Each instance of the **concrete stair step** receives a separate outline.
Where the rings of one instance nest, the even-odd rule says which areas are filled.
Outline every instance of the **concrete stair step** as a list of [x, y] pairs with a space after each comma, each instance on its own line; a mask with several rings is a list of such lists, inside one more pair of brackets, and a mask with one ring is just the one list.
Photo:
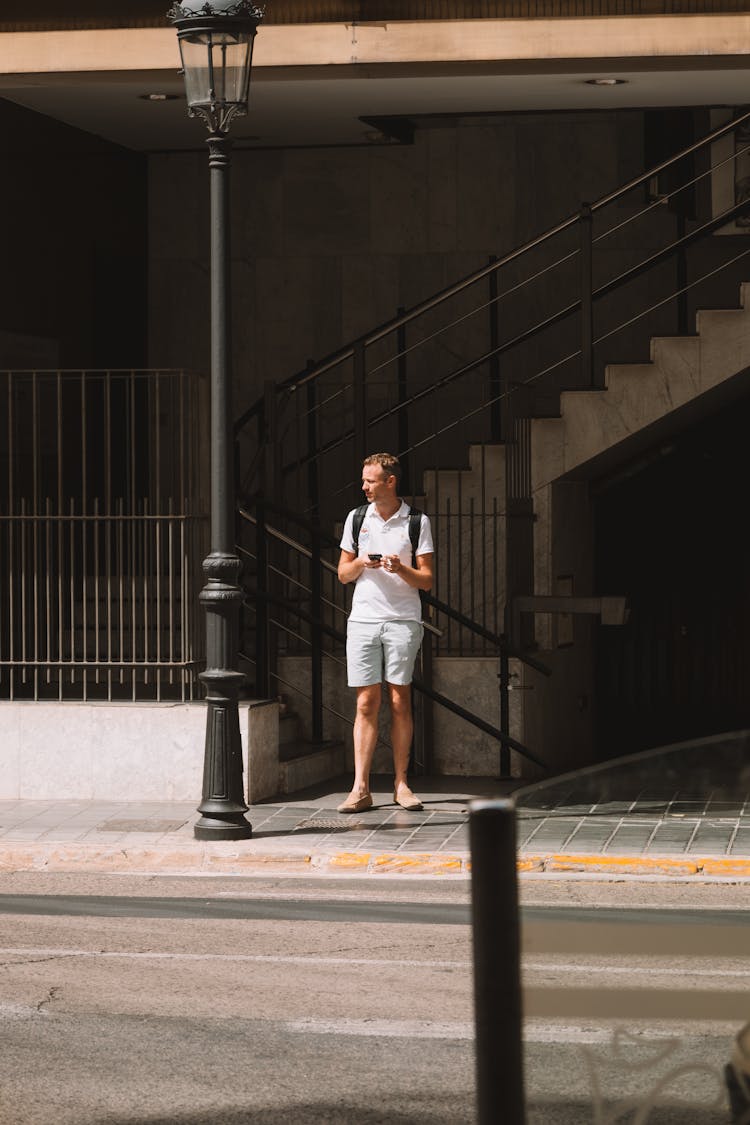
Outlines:
[[301, 720], [298, 713], [289, 709], [282, 709], [279, 718], [279, 747], [293, 746], [297, 744], [301, 741]]
[[471, 444], [468, 450], [469, 467], [438, 468], [425, 470], [423, 477], [428, 511], [436, 513], [448, 510], [455, 512], [467, 512], [472, 502], [476, 505], [491, 506], [493, 498], [504, 499], [505, 469], [505, 447], [501, 443]]
[[346, 771], [346, 758], [344, 742], [328, 740], [321, 743], [303, 742], [290, 743], [279, 747], [279, 792], [283, 794], [292, 793], [340, 775]]
[[608, 450], [744, 370], [750, 366], [750, 285], [741, 285], [742, 308], [700, 311], [696, 316], [697, 335], [682, 337], [656, 337], [651, 340], [651, 363], [608, 365], [605, 372], [605, 389], [563, 391], [560, 396], [561, 414], [559, 419], [533, 419], [532, 424], [532, 478], [535, 491]]

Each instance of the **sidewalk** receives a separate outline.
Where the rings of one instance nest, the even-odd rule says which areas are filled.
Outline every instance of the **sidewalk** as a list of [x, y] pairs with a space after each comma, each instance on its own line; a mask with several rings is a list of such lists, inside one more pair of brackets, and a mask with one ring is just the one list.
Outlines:
[[393, 804], [388, 778], [373, 786], [375, 808], [354, 816], [337, 814], [336, 807], [348, 792], [348, 778], [299, 794], [251, 807], [247, 817], [254, 829], [250, 841], [202, 843], [192, 837], [196, 815], [194, 803], [141, 803], [0, 801], [0, 871], [51, 871], [250, 875], [266, 873], [468, 875], [470, 868], [468, 825], [469, 802], [474, 798], [503, 796], [515, 790], [519, 871], [540, 875], [567, 872], [717, 878], [750, 878], [750, 742], [746, 735], [724, 735], [637, 755], [528, 787], [484, 779], [436, 778], [413, 781], [425, 805], [422, 813], [408, 813]]

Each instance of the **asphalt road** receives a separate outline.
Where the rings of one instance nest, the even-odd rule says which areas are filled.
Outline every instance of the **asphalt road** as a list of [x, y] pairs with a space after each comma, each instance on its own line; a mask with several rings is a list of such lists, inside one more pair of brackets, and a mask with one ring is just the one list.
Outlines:
[[[162, 1122], [172, 1125], [237, 1125], [241, 1123], [472, 1122], [474, 1082], [471, 940], [467, 884], [461, 880], [178, 879], [20, 875], [0, 877], [0, 1125]], [[750, 889], [740, 884], [685, 888], [675, 883], [522, 882], [526, 1076], [529, 1125], [585, 1125], [632, 1121], [661, 1083], [664, 1106], [641, 1119], [652, 1125], [710, 1125], [727, 1120], [720, 1074], [733, 1034], [750, 1010]]]

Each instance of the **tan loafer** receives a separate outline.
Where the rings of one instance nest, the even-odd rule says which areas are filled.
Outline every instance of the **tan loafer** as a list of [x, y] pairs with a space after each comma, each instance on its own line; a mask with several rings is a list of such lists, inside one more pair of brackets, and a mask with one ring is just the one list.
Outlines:
[[342, 813], [356, 813], [367, 810], [373, 806], [373, 799], [371, 794], [367, 794], [358, 799], [347, 798], [346, 801], [337, 806], [337, 812]]
[[400, 797], [398, 792], [394, 791], [394, 802], [409, 811], [419, 811], [423, 810], [423, 804], [409, 788], [402, 788], [400, 791]]

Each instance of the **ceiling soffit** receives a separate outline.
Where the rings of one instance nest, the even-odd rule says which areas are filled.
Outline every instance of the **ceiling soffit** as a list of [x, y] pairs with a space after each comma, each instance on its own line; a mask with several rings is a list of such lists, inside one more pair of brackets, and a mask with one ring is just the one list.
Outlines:
[[[387, 20], [433, 20], [497, 18], [575, 18], [588, 17], [704, 14], [744, 12], [748, 11], [748, 0], [268, 0], [265, 22], [275, 24], [342, 22], [369, 22]], [[59, 0], [39, 0], [30, 14], [28, 0], [4, 0], [0, 23], [0, 32], [67, 30], [125, 27], [163, 27], [166, 23], [166, 0], [129, 0], [127, 12], [102, 13], [101, 0], [81, 0], [67, 5], [68, 15], [61, 17]]]

